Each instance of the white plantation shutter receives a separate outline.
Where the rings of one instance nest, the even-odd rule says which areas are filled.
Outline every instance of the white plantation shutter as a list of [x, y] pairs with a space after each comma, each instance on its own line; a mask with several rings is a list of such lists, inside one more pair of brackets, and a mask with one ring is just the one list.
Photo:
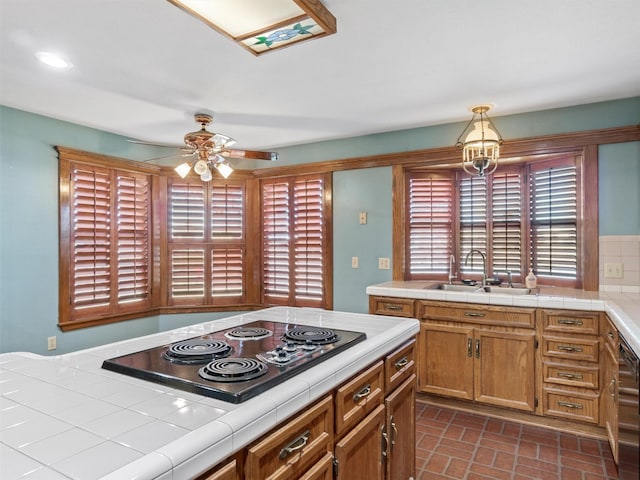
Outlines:
[[324, 273], [327, 260], [325, 218], [325, 178], [319, 174], [299, 177], [263, 181], [261, 186], [262, 204], [262, 277], [264, 302], [272, 304], [286, 304], [294, 306], [323, 306], [325, 301], [325, 287], [327, 280]]
[[472, 250], [476, 249], [486, 254], [488, 242], [487, 235], [487, 177], [473, 177], [465, 176], [460, 179], [460, 188], [459, 197], [460, 253], [462, 257], [459, 268], [462, 273], [481, 273], [483, 269], [482, 257], [476, 254], [470, 257], [467, 264], [463, 261], [465, 256]]
[[449, 258], [453, 251], [453, 234], [454, 202], [453, 181], [450, 175], [445, 175], [433, 173], [414, 173], [410, 176], [408, 184], [408, 217], [409, 231], [407, 236], [408, 242], [408, 270], [412, 279], [422, 275], [447, 273]]
[[71, 233], [70, 278], [69, 286], [70, 300], [70, 320], [79, 320], [97, 315], [108, 315], [141, 311], [148, 308], [150, 293], [150, 192], [149, 179], [146, 175], [127, 172], [70, 162], [70, 197], [72, 202], [69, 216]]
[[494, 273], [509, 271], [515, 276], [522, 274], [522, 198], [523, 182], [521, 170], [514, 170], [502, 169], [491, 175], [492, 232], [492, 268]]
[[531, 261], [536, 275], [572, 279], [577, 279], [577, 246], [578, 242], [577, 221], [577, 174], [574, 160], [569, 162], [536, 165], [532, 167], [530, 182]]

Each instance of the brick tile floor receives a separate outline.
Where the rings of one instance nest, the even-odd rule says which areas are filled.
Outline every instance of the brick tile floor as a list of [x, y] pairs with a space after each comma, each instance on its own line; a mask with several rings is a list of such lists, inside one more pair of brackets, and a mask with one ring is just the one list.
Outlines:
[[562, 433], [549, 429], [499, 420], [479, 415], [446, 409], [418, 402], [416, 406], [417, 421], [416, 430], [417, 453], [416, 466], [416, 480], [439, 480], [443, 479], [468, 480], [613, 480], [617, 478], [616, 470], [608, 444], [604, 441]]

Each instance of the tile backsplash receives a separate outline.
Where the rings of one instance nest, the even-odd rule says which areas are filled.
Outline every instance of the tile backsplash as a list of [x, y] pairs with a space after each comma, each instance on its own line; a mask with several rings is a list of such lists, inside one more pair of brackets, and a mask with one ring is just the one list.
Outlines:
[[[619, 292], [640, 293], [640, 235], [611, 235], [611, 236], [599, 236], [599, 286], [600, 291]], [[622, 276], [611, 276], [618, 274]]]

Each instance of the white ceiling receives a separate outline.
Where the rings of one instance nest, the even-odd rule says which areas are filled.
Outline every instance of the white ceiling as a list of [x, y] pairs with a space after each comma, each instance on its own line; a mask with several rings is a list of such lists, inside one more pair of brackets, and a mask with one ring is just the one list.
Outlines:
[[[336, 16], [339, 33], [256, 57], [196, 19], [164, 0], [0, 0], [0, 104], [148, 141], [181, 144], [184, 133], [197, 129], [192, 114], [202, 111], [216, 114], [212, 130], [235, 138], [239, 148], [264, 149], [470, 119], [469, 107], [481, 103], [494, 103], [493, 117], [640, 95], [640, 0], [480, 0], [323, 0], [324, 5]], [[69, 71], [56, 71], [39, 63], [33, 54], [44, 49], [63, 53], [75, 66]]]

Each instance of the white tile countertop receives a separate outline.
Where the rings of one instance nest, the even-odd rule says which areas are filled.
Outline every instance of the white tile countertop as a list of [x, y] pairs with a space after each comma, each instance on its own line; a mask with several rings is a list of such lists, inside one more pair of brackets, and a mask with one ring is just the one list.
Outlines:
[[[418, 320], [301, 308], [275, 307], [63, 355], [50, 357], [21, 352], [0, 354], [0, 478], [7, 480], [67, 479], [90, 480], [160, 479], [164, 480], [190, 478], [215, 465], [348, 379], [369, 364], [390, 352], [419, 332]], [[228, 403], [102, 369], [103, 360], [252, 322], [257, 320], [277, 321], [365, 332], [367, 339], [265, 392], [240, 404]]]
[[439, 282], [429, 281], [392, 281], [367, 287], [366, 291], [368, 295], [372, 295], [419, 299], [523, 307], [563, 309], [593, 311], [603, 311], [607, 313], [620, 332], [634, 350], [636, 354], [640, 355], [640, 293], [620, 293], [597, 291], [587, 291], [565, 288], [540, 286], [535, 295], [512, 295], [496, 293], [472, 293], [452, 291], [446, 291], [433, 288]]

